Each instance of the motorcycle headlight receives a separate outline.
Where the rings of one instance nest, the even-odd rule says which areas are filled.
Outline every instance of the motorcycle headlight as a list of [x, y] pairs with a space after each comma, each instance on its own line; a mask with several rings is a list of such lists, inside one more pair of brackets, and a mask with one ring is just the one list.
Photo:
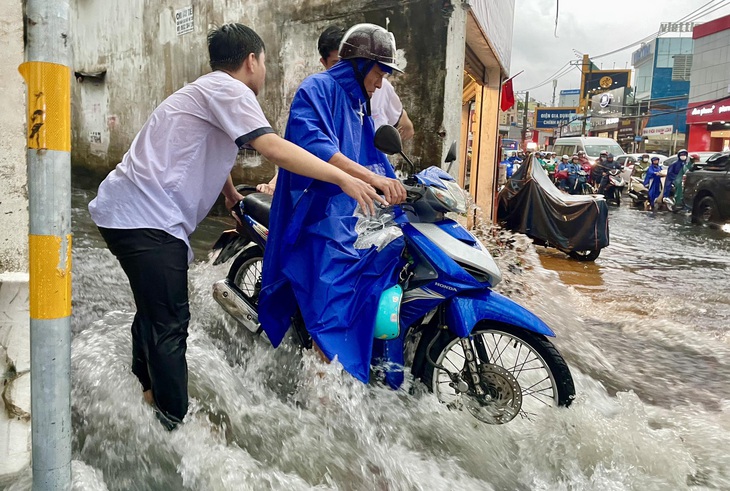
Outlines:
[[447, 211], [451, 211], [459, 213], [466, 213], [466, 198], [463, 190], [453, 181], [448, 181], [442, 180], [447, 189], [443, 189], [433, 186], [429, 188], [430, 191], [440, 204], [442, 204]]

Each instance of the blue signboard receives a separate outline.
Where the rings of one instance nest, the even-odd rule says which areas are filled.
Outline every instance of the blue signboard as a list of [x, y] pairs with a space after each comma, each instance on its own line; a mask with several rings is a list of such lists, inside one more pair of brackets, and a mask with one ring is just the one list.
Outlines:
[[569, 95], [579, 95], [580, 93], [580, 89], [565, 89], [560, 91], [560, 95], [562, 96]]
[[567, 125], [572, 120], [576, 118], [577, 114], [577, 108], [536, 108], [536, 116], [535, 129], [549, 129]]

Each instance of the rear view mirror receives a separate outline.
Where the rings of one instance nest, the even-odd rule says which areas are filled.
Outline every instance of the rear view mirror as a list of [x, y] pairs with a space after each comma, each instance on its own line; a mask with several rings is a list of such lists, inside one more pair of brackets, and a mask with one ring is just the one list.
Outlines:
[[402, 144], [399, 132], [395, 127], [388, 125], [384, 125], [379, 127], [375, 133], [374, 142], [376, 148], [387, 155], [392, 155], [402, 153]]
[[445, 158], [445, 163], [450, 163], [456, 160], [457, 156], [456, 151], [457, 142], [454, 140], [451, 145], [449, 149]]

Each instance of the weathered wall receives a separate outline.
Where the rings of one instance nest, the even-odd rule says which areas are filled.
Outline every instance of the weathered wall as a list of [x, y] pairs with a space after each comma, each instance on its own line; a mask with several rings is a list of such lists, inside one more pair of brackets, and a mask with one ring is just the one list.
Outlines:
[[25, 152], [25, 94], [23, 80], [18, 71], [18, 67], [24, 60], [22, 9], [21, 0], [0, 0], [0, 37], [3, 46], [0, 58], [0, 93], [3, 97], [3, 101], [0, 105], [0, 180], [0, 215], [1, 219], [0, 248], [0, 272], [9, 271], [27, 271], [27, 246], [28, 224], [26, 163]]
[[4, 96], [0, 107], [0, 208], [0, 292], [0, 488], [12, 481], [30, 464], [30, 383], [28, 284], [28, 210], [25, 141], [25, 88], [17, 67], [24, 61], [22, 0], [0, 0], [0, 38], [3, 48], [0, 64], [0, 93]]
[[[450, 2], [387, 0], [248, 0], [244, 3], [221, 0], [162, 0], [154, 2], [141, 0], [75, 0], [72, 19], [75, 57], [74, 71], [84, 73], [107, 72], [102, 80], [86, 77], [73, 83], [73, 161], [75, 166], [102, 176], [115, 166], [154, 107], [168, 95], [207, 71], [206, 33], [210, 27], [227, 22], [241, 22], [255, 29], [263, 38], [267, 52], [267, 84], [259, 98], [265, 113], [276, 130], [283, 134], [290, 101], [303, 77], [320, 69], [316, 41], [321, 30], [330, 23], [349, 25], [364, 21], [384, 25], [387, 17], [407, 66], [406, 73], [391, 79], [416, 127], [416, 138], [405, 148], [425, 165], [436, 163], [443, 153], [444, 141], [458, 137], [455, 129], [446, 130], [443, 123], [447, 32], [451, 8], [442, 9]], [[247, 154], [240, 159], [236, 175], [241, 180], [258, 181], [269, 176], [274, 170], [270, 164], [258, 167], [259, 158]], [[174, 11], [190, 5], [194, 11], [194, 31], [180, 36], [176, 35]]]

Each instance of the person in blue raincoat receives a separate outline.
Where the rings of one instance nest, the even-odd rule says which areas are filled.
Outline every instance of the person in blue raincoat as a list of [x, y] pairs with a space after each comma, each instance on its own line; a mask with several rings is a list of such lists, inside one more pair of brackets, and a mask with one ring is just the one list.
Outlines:
[[662, 194], [662, 198], [672, 198], [676, 187], [675, 181], [680, 174], [689, 157], [688, 150], [682, 149], [677, 154], [677, 160], [667, 167], [664, 189]]
[[[259, 319], [274, 347], [280, 344], [298, 309], [316, 348], [328, 361], [337, 358], [348, 372], [364, 383], [369, 380], [376, 310], [382, 292], [395, 284], [404, 242], [401, 236], [382, 248], [355, 249], [356, 202], [332, 185], [300, 176], [280, 168], [271, 210], [269, 235], [263, 263], [262, 286], [259, 303]], [[374, 147], [374, 125], [370, 115], [369, 99], [381, 84], [384, 75], [398, 69], [395, 60], [395, 42], [391, 33], [374, 24], [357, 24], [346, 33], [340, 47], [340, 61], [327, 71], [310, 76], [302, 82], [292, 102], [285, 138], [354, 176], [381, 190], [390, 204], [397, 204], [405, 200], [406, 192], [385, 155]]]
[[660, 196], [662, 187], [661, 178], [665, 175], [664, 172], [659, 164], [659, 157], [654, 156], [651, 160], [651, 164], [646, 172], [643, 184], [648, 188], [648, 197], [649, 195], [648, 205], [653, 211], [656, 205], [655, 202]]

